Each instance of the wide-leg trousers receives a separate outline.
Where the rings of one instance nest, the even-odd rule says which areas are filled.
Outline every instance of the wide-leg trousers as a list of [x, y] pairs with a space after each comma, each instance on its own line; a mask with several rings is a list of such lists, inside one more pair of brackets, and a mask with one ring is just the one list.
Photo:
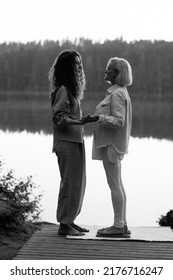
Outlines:
[[61, 141], [55, 146], [55, 151], [57, 156], [60, 174], [61, 178], [59, 194], [58, 198], [57, 215], [57, 221], [64, 224], [72, 223], [78, 215], [80, 213], [83, 201], [85, 191], [86, 183], [86, 175], [85, 154], [85, 150], [84, 143], [71, 142], [65, 141]]

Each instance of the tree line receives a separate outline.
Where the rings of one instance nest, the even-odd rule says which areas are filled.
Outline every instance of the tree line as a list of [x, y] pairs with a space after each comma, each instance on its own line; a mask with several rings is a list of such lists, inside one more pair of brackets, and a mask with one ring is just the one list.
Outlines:
[[87, 84], [86, 88], [89, 98], [96, 98], [102, 91], [104, 93], [107, 86], [104, 80], [104, 72], [108, 59], [115, 56], [122, 57], [128, 60], [132, 66], [134, 82], [129, 90], [134, 98], [147, 98], [151, 97], [166, 98], [171, 98], [173, 90], [173, 42], [159, 41], [150, 41], [144, 40], [129, 42], [123, 41], [121, 38], [110, 41], [106, 40], [102, 43], [83, 38], [79, 38], [72, 42], [68, 40], [61, 41], [51, 41], [22, 43], [14, 42], [0, 44], [0, 92], [15, 91], [22, 91], [23, 93], [31, 91], [44, 92], [49, 92], [48, 72], [50, 68], [59, 52], [65, 49], [72, 48], [76, 50], [81, 54], [83, 61]]

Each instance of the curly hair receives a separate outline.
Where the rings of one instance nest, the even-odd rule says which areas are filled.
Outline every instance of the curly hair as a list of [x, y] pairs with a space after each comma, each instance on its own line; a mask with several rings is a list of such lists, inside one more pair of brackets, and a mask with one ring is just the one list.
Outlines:
[[85, 77], [81, 55], [76, 51], [72, 49], [68, 49], [70, 50], [65, 50], [60, 53], [56, 58], [49, 72], [49, 78], [51, 89], [52, 91], [56, 91], [59, 87], [64, 86], [69, 90], [72, 95], [80, 100], [83, 98], [83, 94], [85, 87]]

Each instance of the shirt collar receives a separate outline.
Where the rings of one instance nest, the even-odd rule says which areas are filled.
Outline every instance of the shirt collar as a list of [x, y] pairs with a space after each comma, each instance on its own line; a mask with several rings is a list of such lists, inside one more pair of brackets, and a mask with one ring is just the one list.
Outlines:
[[109, 88], [108, 87], [107, 94], [110, 94], [119, 87], [121, 86], [117, 84], [116, 84], [114, 85]]

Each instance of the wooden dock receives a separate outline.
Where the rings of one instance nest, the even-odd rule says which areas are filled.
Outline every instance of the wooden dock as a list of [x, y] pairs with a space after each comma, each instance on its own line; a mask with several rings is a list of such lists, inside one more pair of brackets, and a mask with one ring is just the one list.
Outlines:
[[[98, 260], [100, 259], [105, 260], [109, 259], [114, 260], [130, 260], [139, 259], [156, 260], [160, 259], [165, 260], [173, 260], [173, 238], [173, 232], [169, 232], [172, 234], [170, 241], [156, 241], [138, 240], [133, 239], [117, 240], [118, 239], [112, 240], [84, 239], [69, 239], [63, 236], [59, 236], [57, 233], [58, 227], [57, 225], [44, 225], [40, 230], [36, 231], [33, 235], [28, 241], [19, 251], [14, 260], [84, 260]], [[161, 234], [165, 231], [162, 227]]]

